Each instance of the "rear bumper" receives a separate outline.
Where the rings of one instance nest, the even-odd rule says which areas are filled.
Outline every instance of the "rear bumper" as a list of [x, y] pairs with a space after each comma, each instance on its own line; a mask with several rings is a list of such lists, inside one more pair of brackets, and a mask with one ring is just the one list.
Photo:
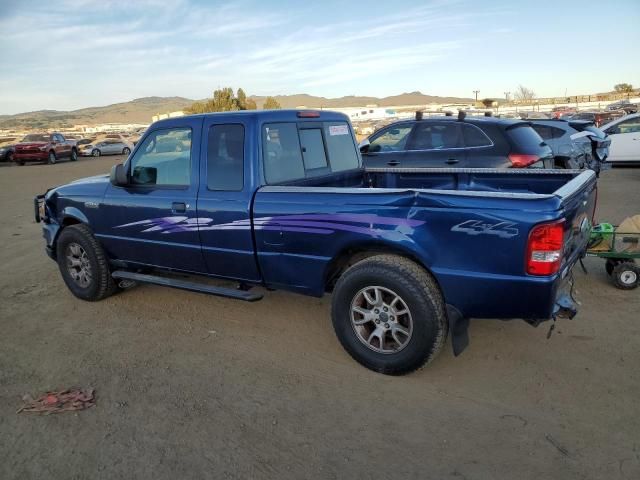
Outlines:
[[562, 268], [561, 273], [548, 277], [514, 276], [432, 269], [443, 291], [446, 303], [455, 307], [465, 318], [512, 319], [523, 319], [532, 324], [536, 324], [559, 315], [574, 316], [577, 312], [577, 306], [571, 295], [571, 266]]

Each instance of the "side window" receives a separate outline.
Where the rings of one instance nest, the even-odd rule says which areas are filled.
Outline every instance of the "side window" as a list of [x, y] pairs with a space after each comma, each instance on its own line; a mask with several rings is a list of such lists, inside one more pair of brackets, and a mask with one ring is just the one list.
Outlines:
[[640, 116], [635, 118], [630, 119], [620, 122], [617, 126], [620, 133], [633, 133], [640, 132]]
[[463, 131], [464, 143], [466, 147], [476, 147], [491, 146], [492, 142], [484, 132], [480, 128], [470, 125], [462, 125]]
[[131, 179], [133, 184], [146, 185], [188, 186], [190, 182], [191, 168], [191, 128], [176, 128], [160, 130], [151, 133], [144, 141], [131, 160]]
[[305, 178], [305, 173], [299, 140], [297, 127], [295, 123], [275, 123], [266, 125], [263, 130], [263, 153], [265, 173], [265, 178], [268, 183], [278, 183], [296, 179]]
[[553, 132], [552, 128], [544, 125], [533, 124], [532, 127], [540, 136], [543, 140], [552, 140], [553, 138]]
[[343, 171], [358, 168], [360, 163], [357, 148], [347, 123], [343, 122], [326, 122], [324, 125], [324, 134], [332, 172]]
[[565, 135], [565, 131], [559, 128], [553, 127], [551, 127], [552, 133], [554, 138], [557, 139], [558, 139], [564, 136]]
[[326, 169], [328, 166], [327, 160], [324, 149], [321, 129], [317, 128], [311, 129], [300, 129], [299, 132], [301, 146], [304, 164], [306, 170]]
[[444, 124], [418, 123], [412, 135], [411, 141], [407, 150], [436, 150], [461, 147], [458, 128], [456, 123]]
[[244, 147], [244, 126], [239, 124], [227, 124], [223, 125], [214, 125], [209, 129], [207, 155], [207, 186], [208, 190], [225, 191], [241, 191], [243, 187]]
[[409, 125], [393, 126], [387, 129], [370, 142], [369, 152], [387, 152], [400, 151], [404, 150], [413, 125]]

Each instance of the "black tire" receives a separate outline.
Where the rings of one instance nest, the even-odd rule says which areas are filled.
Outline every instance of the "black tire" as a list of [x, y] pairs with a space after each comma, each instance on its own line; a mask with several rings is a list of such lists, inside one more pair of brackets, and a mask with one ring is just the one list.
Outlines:
[[618, 260], [612, 259], [608, 258], [610, 259], [607, 259], [605, 265], [605, 269], [608, 275], [611, 276], [616, 265], [617, 265], [621, 262]]
[[5, 159], [8, 162], [13, 162], [14, 160], [14, 153], [10, 151], [10, 152], [7, 153]]
[[[335, 332], [344, 349], [357, 361], [371, 370], [390, 375], [399, 375], [411, 372], [425, 365], [438, 355], [447, 337], [448, 327], [444, 304], [439, 288], [432, 276], [423, 268], [411, 260], [395, 255], [375, 255], [359, 262], [349, 268], [339, 279], [334, 290], [332, 302], [332, 319]], [[375, 287], [400, 297], [406, 306], [412, 327], [411, 333], [402, 347], [389, 353], [375, 352], [375, 345], [367, 344], [363, 337], [372, 332], [368, 331], [363, 335], [364, 326], [355, 326], [352, 321], [352, 307], [365, 289]], [[379, 315], [375, 321], [378, 327], [371, 321], [367, 324], [371, 330], [382, 328], [380, 321], [388, 328], [387, 319], [395, 319], [387, 314], [379, 313], [386, 316], [381, 320]], [[385, 342], [401, 344], [388, 335]], [[383, 341], [379, 338], [378, 351], [382, 348]]]
[[[110, 296], [116, 289], [116, 285], [112, 278], [107, 258], [102, 247], [93, 234], [90, 228], [82, 223], [65, 227], [60, 234], [56, 244], [57, 261], [62, 277], [70, 291], [78, 298], [89, 301], [98, 301]], [[77, 280], [71, 274], [67, 256], [71, 253], [71, 249], [78, 245], [86, 254], [86, 261], [89, 267], [90, 277], [88, 285], [84, 286]]]
[[98, 149], [93, 149], [91, 153], [92, 156], [96, 157], [100, 157], [101, 155], [101, 151]]
[[129, 155], [131, 151], [128, 147], [125, 147], [122, 152], [123, 155]]
[[76, 149], [74, 148], [71, 150], [70, 161], [77, 161], [78, 157], [78, 153]]
[[55, 153], [54, 151], [50, 151], [48, 155], [47, 163], [51, 165], [55, 164], [57, 162], [57, 158]]
[[640, 276], [640, 267], [636, 266], [634, 263], [625, 261], [615, 266], [612, 273], [613, 283], [618, 289], [629, 290], [637, 288]]

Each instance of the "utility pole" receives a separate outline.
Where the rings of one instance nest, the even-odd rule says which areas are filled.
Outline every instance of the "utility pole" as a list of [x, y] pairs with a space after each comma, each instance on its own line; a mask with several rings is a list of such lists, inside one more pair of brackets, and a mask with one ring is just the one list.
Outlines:
[[509, 101], [509, 97], [511, 92], [510, 91], [505, 91], [507, 92], [504, 92], [505, 96], [505, 100], [507, 104]]
[[477, 90], [472, 91], [474, 92], [475, 96], [475, 100], [477, 103], [478, 99], [478, 93], [481, 91]]

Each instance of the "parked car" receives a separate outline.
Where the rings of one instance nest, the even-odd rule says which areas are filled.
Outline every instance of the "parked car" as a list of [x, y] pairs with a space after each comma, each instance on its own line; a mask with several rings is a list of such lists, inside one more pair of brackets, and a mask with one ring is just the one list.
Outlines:
[[634, 164], [640, 164], [640, 113], [636, 113], [618, 119], [604, 125], [600, 128], [611, 138], [611, 143], [608, 161], [617, 164], [623, 164], [627, 165]]
[[457, 117], [433, 117], [395, 122], [380, 130], [361, 142], [360, 147], [365, 167], [459, 167], [482, 168], [553, 168], [553, 152], [526, 121], [488, 117], [467, 117], [462, 114]]
[[[584, 121], [569, 121], [558, 119], [549, 119], [547, 120], [534, 120], [530, 122], [532, 127], [553, 150], [555, 168], [576, 169], [589, 168], [599, 173], [608, 155], [610, 141], [604, 132], [594, 127], [592, 122]], [[580, 136], [580, 132], [586, 133]]]
[[[262, 293], [250, 290], [253, 285], [319, 296], [332, 291], [332, 324], [340, 342], [354, 359], [379, 373], [400, 374], [415, 370], [436, 357], [450, 331], [456, 355], [466, 347], [468, 318], [523, 318], [535, 326], [545, 319], [576, 315], [577, 305], [572, 299], [571, 270], [586, 250], [596, 198], [596, 177], [592, 171], [521, 170], [363, 169], [347, 115], [328, 111], [272, 110], [193, 115], [154, 122], [125, 163], [113, 166], [110, 175], [77, 181], [49, 190], [35, 199], [35, 219], [42, 223], [47, 253], [57, 261], [62, 278], [74, 296], [94, 302], [138, 281], [248, 301], [261, 300]], [[240, 289], [220, 287], [197, 281], [205, 276], [240, 281]], [[518, 123], [511, 128], [527, 136], [527, 130]], [[172, 271], [192, 276], [176, 279]]]
[[128, 155], [131, 151], [130, 145], [119, 140], [104, 140], [96, 143], [83, 145], [80, 152], [81, 156], [91, 156], [98, 157], [102, 155]]
[[5, 138], [0, 141], [0, 161], [13, 162], [13, 158], [15, 150], [15, 138]]
[[567, 119], [574, 120], [582, 120], [592, 122], [597, 127], [599, 127], [618, 118], [620, 118], [626, 115], [626, 112], [623, 110], [615, 110], [611, 111], [584, 111], [576, 112]]
[[628, 99], [624, 99], [614, 103], [607, 105], [606, 110], [624, 110], [628, 114], [638, 113], [639, 108], [639, 104], [631, 103]]
[[564, 106], [556, 106], [558, 107], [553, 107], [551, 111], [551, 116], [554, 118], [560, 118], [563, 116], [569, 115], [573, 114], [577, 112], [577, 108], [576, 107]]
[[77, 147], [75, 141], [67, 140], [61, 133], [36, 133], [26, 135], [21, 141], [15, 145], [14, 161], [20, 165], [24, 165], [26, 161], [40, 161], [51, 164], [55, 164], [60, 159], [66, 158], [76, 162], [78, 155]]
[[517, 113], [517, 117], [521, 119], [549, 119], [550, 117], [549, 115], [544, 112], [532, 111], [520, 111], [518, 112]]

